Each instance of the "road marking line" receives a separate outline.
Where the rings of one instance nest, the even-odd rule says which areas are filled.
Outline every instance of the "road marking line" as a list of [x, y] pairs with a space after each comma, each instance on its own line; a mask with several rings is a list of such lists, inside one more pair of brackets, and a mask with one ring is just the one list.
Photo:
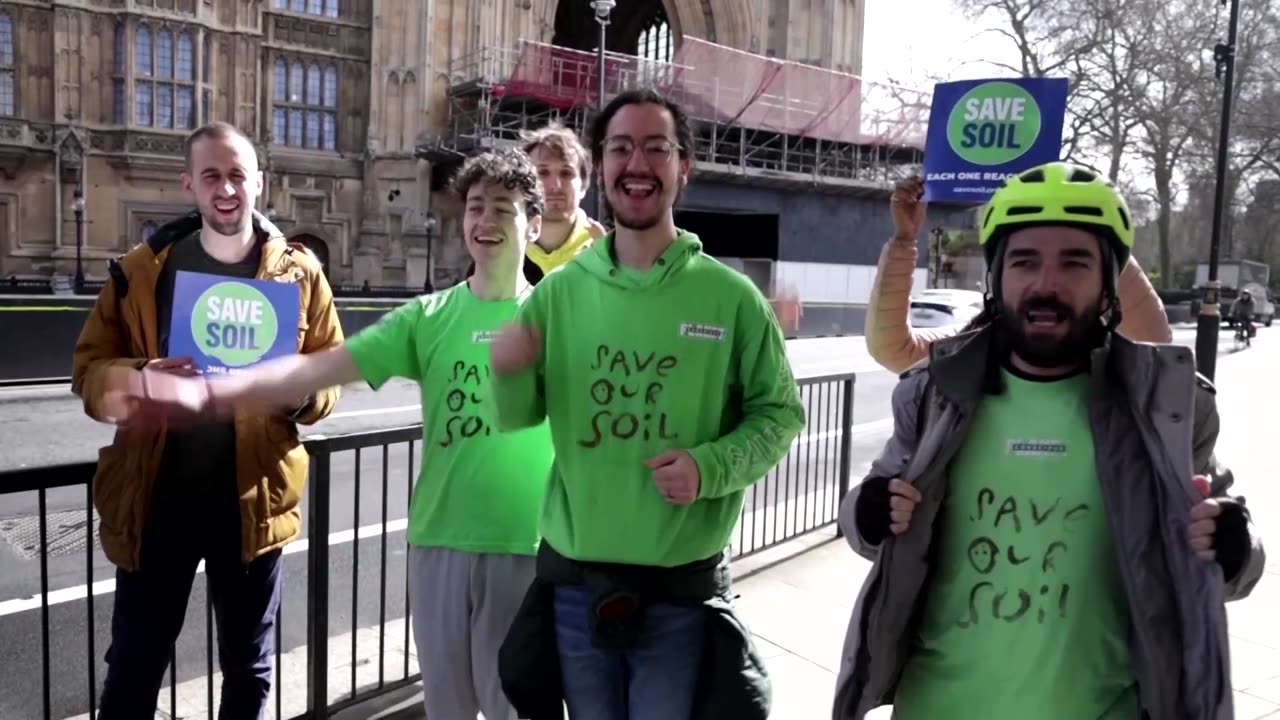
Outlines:
[[420, 404], [410, 405], [352, 411], [339, 412], [330, 414], [325, 420], [386, 414], [415, 411], [422, 409]]
[[[329, 534], [328, 542], [330, 546], [349, 543], [357, 536], [362, 540], [377, 537], [383, 533], [382, 522], [360, 527], [356, 530], [349, 529]], [[0, 602], [0, 617], [40, 609], [41, 605], [40, 593], [24, 598], [16, 598]], [[49, 591], [47, 595], [49, 606], [85, 599], [87, 595], [85, 584], [66, 588]], [[893, 427], [893, 417], [852, 425], [852, 434], [856, 436]], [[792, 448], [840, 436], [840, 429], [799, 436], [792, 444]], [[115, 588], [114, 577], [93, 582], [91, 592], [95, 596], [113, 593]], [[309, 547], [309, 539], [304, 537], [284, 546], [282, 556], [305, 552]], [[407, 517], [388, 521], [386, 525], [387, 534], [406, 530], [408, 523]], [[204, 571], [204, 562], [200, 561], [195, 572], [201, 575]]]

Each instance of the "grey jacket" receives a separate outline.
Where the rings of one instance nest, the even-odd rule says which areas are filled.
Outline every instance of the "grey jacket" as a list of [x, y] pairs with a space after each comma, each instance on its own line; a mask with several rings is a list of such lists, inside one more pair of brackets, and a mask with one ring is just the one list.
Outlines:
[[[1138, 344], [1113, 334], [1105, 347], [1093, 352], [1089, 408], [1099, 480], [1108, 502], [1119, 567], [1129, 601], [1134, 631], [1130, 643], [1142, 704], [1150, 720], [1229, 720], [1233, 717], [1225, 600], [1244, 598], [1260, 578], [1266, 559], [1251, 522], [1252, 550], [1240, 574], [1225, 584], [1218, 566], [1195, 557], [1187, 542], [1189, 511], [1201, 499], [1191, 481], [1191, 471], [1212, 476], [1212, 495], [1224, 496], [1234, 479], [1212, 459], [1219, 423], [1212, 384], [1197, 375], [1189, 348]], [[929, 550], [935, 519], [946, 493], [948, 463], [963, 444], [974, 413], [994, 375], [989, 358], [996, 357], [994, 330], [988, 327], [935, 342], [930, 358], [904, 373], [893, 394], [894, 433], [869, 473], [872, 478], [902, 478], [922, 493], [909, 530], [874, 547], [864, 542], [855, 521], [856, 487], [843, 500], [838, 523], [854, 551], [874, 562], [859, 597], [847, 631], [833, 711], [834, 720], [861, 720], [870, 709], [891, 703], [909, 652], [929, 574]]]

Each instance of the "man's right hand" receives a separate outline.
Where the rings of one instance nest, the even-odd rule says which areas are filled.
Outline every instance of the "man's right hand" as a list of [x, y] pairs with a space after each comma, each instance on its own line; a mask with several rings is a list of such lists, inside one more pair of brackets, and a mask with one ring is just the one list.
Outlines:
[[894, 227], [894, 239], [914, 243], [925, 221], [927, 205], [923, 200], [924, 188], [924, 180], [917, 175], [897, 183], [891, 198], [891, 211]]
[[861, 538], [871, 545], [878, 545], [890, 534], [901, 535], [909, 529], [914, 510], [922, 498], [918, 490], [899, 478], [888, 479], [874, 478], [862, 483], [855, 506], [856, 520]]
[[195, 423], [212, 408], [211, 397], [207, 381], [197, 375], [189, 359], [166, 359], [150, 362], [140, 370], [129, 368], [113, 368], [108, 370], [103, 400], [104, 414], [117, 424], [138, 427], [151, 427]]
[[534, 326], [515, 324], [506, 325], [490, 346], [490, 366], [494, 372], [505, 375], [516, 373], [534, 366], [540, 357], [542, 349], [542, 340], [540, 331]]

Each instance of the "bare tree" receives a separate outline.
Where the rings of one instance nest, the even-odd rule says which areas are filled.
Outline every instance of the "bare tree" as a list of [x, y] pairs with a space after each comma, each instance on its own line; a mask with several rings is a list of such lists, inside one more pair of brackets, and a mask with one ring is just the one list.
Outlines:
[[1134, 135], [1142, 126], [1133, 110], [1135, 104], [1148, 90], [1146, 68], [1151, 59], [1147, 36], [1156, 4], [1153, 0], [1090, 0], [1096, 24], [1095, 36], [1099, 41], [1090, 52], [1078, 54], [1074, 60], [1077, 81], [1072, 98], [1075, 114], [1083, 120], [1088, 138], [1080, 144], [1105, 158], [1106, 176], [1114, 183], [1120, 183], [1126, 152]]
[[[1241, 8], [1240, 29], [1235, 55], [1234, 84], [1232, 90], [1232, 117], [1228, 147], [1225, 196], [1227, 210], [1224, 253], [1238, 255], [1242, 252], [1251, 259], [1256, 259], [1265, 250], [1236, 242], [1236, 231], [1246, 230], [1243, 209], [1250, 205], [1249, 196], [1252, 186], [1268, 177], [1280, 177], [1280, 9], [1269, 3], [1244, 3]], [[1204, 120], [1193, 128], [1197, 135], [1194, 150], [1186, 159], [1191, 171], [1212, 178], [1216, 172], [1223, 86], [1219, 81], [1200, 86], [1205, 95], [1196, 102], [1205, 112]], [[1226, 17], [1224, 11], [1218, 18], [1216, 39], [1225, 40]], [[1212, 220], [1206, 223], [1206, 233], [1212, 233]]]
[[1146, 64], [1152, 61], [1147, 46], [1151, 23], [1159, 4], [1154, 0], [955, 0], [958, 7], [968, 15], [996, 25], [989, 31], [1007, 40], [1019, 54], [1018, 66], [993, 62], [993, 66], [1031, 77], [1056, 76], [1068, 78], [1070, 89], [1063, 139], [1063, 158], [1095, 166], [1115, 183], [1124, 171], [1126, 151], [1134, 134], [1142, 128], [1132, 111], [1134, 104], [1146, 91]]
[[1216, 23], [1212, 5], [1198, 0], [1172, 0], [1158, 6], [1152, 16], [1148, 37], [1150, 61], [1140, 70], [1145, 91], [1136, 97], [1132, 110], [1141, 127], [1141, 132], [1135, 135], [1132, 147], [1150, 171], [1156, 203], [1161, 285], [1168, 288], [1172, 280], [1171, 228], [1184, 158], [1194, 150], [1199, 128], [1209, 113], [1201, 102], [1213, 77], [1211, 63], [1202, 52], [1214, 35]]

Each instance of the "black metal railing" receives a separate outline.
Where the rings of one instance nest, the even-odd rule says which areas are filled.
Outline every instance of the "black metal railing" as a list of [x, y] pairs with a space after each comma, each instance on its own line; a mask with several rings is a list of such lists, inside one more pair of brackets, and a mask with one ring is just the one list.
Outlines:
[[[286, 547], [282, 569], [282, 596], [275, 629], [275, 675], [272, 689], [275, 718], [321, 718], [417, 682], [409, 619], [407, 520], [421, 447], [421, 425], [304, 440], [312, 459], [304, 512], [305, 537]], [[97, 547], [91, 485], [94, 463], [0, 471], [0, 536], [10, 547], [0, 544], [0, 659], [7, 671], [0, 675], [0, 717], [49, 718], [93, 717], [105, 667], [99, 652], [108, 647], [113, 569]], [[747, 490], [730, 551], [735, 558], [747, 557], [833, 523], [848, 487], [852, 461], [854, 374], [806, 378], [799, 381], [808, 424], [779, 465]], [[199, 574], [182, 633], [172, 651], [167, 683], [159, 698], [172, 717], [216, 717], [219, 677], [214, 661], [213, 614], [207, 586]], [[39, 610], [38, 640], [32, 630], [30, 614]]]

